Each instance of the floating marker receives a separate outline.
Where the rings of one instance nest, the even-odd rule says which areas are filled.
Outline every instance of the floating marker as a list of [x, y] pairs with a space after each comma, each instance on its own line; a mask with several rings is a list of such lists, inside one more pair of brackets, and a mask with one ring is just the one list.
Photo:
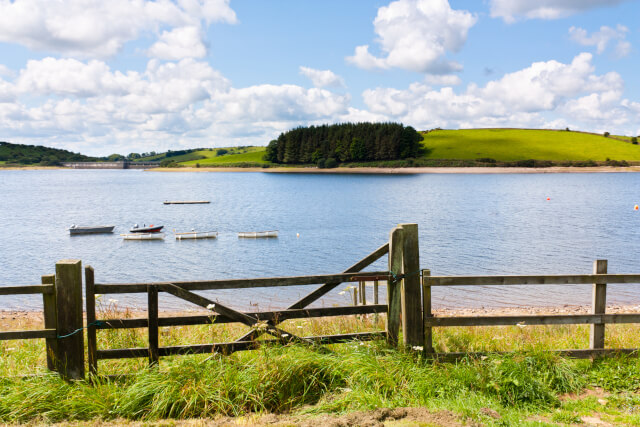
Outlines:
[[[298, 232], [296, 236], [297, 236], [297, 237], [298, 239], [300, 235]], [[636, 207], [637, 209], [637, 206]]]
[[546, 197], [548, 198], [545, 200], [550, 201], [550, 197]]
[[638, 211], [639, 210], [639, 206], [637, 204], [634, 206], [634, 210]]

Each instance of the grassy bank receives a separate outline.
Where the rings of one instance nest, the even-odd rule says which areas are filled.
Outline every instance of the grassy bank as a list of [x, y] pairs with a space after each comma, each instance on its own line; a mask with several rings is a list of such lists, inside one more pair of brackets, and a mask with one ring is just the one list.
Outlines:
[[423, 144], [429, 151], [424, 158], [431, 159], [447, 159], [470, 160], [486, 158], [501, 162], [512, 162], [531, 159], [556, 162], [605, 161], [609, 159], [615, 160], [640, 161], [640, 146], [629, 143], [631, 138], [613, 137], [580, 132], [568, 131], [513, 129], [469, 129], [467, 130], [436, 130], [424, 134]]
[[[460, 421], [497, 425], [559, 425], [579, 422], [587, 417], [613, 423], [639, 424], [640, 420], [640, 360], [633, 357], [619, 357], [595, 361], [565, 359], [541, 350], [586, 347], [588, 342], [588, 326], [508, 327], [449, 328], [436, 330], [435, 341], [438, 351], [516, 350], [515, 354], [463, 360], [454, 364], [424, 360], [419, 351], [400, 351], [387, 348], [383, 342], [353, 343], [320, 347], [287, 346], [265, 348], [226, 356], [208, 355], [162, 358], [159, 369], [147, 369], [145, 359], [104, 361], [100, 363], [100, 374], [131, 374], [116, 380], [98, 380], [93, 386], [87, 382], [66, 383], [54, 375], [18, 379], [16, 375], [42, 372], [45, 364], [44, 346], [41, 340], [0, 342], [0, 396], [0, 422], [118, 420], [152, 421], [168, 418], [180, 419], [274, 413], [314, 421], [314, 417], [380, 408], [423, 407], [431, 411], [451, 411]], [[301, 335], [363, 331], [382, 328], [384, 317], [360, 317], [287, 321], [282, 328]], [[247, 329], [233, 325], [161, 328], [161, 345], [168, 345], [231, 340]], [[99, 331], [100, 348], [146, 347], [146, 330]], [[637, 347], [640, 328], [634, 325], [607, 326], [608, 347]], [[121, 316], [109, 302], [106, 317]]]

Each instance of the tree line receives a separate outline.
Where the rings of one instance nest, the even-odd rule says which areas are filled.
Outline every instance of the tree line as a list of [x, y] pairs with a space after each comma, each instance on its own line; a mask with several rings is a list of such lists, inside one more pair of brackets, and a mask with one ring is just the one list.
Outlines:
[[267, 147], [264, 160], [274, 163], [297, 164], [303, 164], [312, 163], [322, 165], [329, 163], [362, 161], [393, 160], [417, 157], [421, 154], [421, 145], [422, 137], [413, 127], [395, 123], [346, 123], [342, 124], [301, 127], [296, 128], [281, 134], [276, 140], [272, 140]]
[[71, 151], [40, 146], [18, 144], [14, 144], [7, 142], [0, 142], [0, 160], [9, 163], [14, 163], [27, 165], [36, 164], [51, 166], [59, 165], [63, 162], [86, 161], [95, 161], [99, 159], [72, 152]]

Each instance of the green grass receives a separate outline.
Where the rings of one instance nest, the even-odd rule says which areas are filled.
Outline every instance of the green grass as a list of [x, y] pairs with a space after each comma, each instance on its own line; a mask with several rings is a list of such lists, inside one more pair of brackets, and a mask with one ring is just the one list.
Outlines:
[[614, 160], [640, 161], [640, 146], [599, 135], [576, 132], [545, 130], [507, 129], [470, 129], [468, 130], [437, 130], [424, 134], [423, 144], [430, 151], [423, 157], [430, 159], [466, 159], [491, 158], [500, 161], [514, 161], [531, 159], [557, 161], [581, 161], [585, 160], [604, 161], [608, 158]]
[[[596, 416], [607, 422], [637, 424], [640, 420], [640, 358], [622, 356], [595, 361], [567, 359], [541, 350], [587, 347], [588, 326], [556, 326], [438, 328], [433, 335], [437, 351], [513, 350], [513, 354], [464, 359], [456, 363], [440, 363], [427, 360], [418, 352], [389, 349], [384, 342], [350, 343], [329, 346], [307, 347], [298, 345], [265, 347], [226, 356], [213, 354], [162, 358], [159, 367], [148, 369], [144, 358], [100, 361], [100, 374], [131, 374], [118, 380], [99, 379], [94, 385], [84, 381], [66, 383], [54, 374], [45, 374], [44, 340], [0, 341], [0, 423], [120, 420], [155, 421], [165, 419], [211, 418], [218, 416], [246, 416], [253, 413], [286, 413], [308, 417], [380, 408], [423, 407], [433, 411], [446, 410], [456, 412], [467, 424], [502, 425], [558, 425], [574, 423], [584, 416]], [[285, 321], [282, 328], [303, 336], [365, 331], [384, 328], [384, 317], [373, 315]], [[230, 341], [247, 331], [243, 325], [227, 324], [160, 328], [160, 346]], [[146, 347], [147, 335], [144, 329], [98, 331], [99, 348]], [[607, 347], [638, 347], [639, 325], [607, 325]], [[133, 313], [117, 311], [116, 302], [111, 300], [100, 307], [99, 318], [133, 317]], [[600, 387], [602, 396], [581, 395], [586, 389]], [[37, 373], [37, 377], [15, 378], [26, 373]], [[16, 328], [29, 329], [34, 325], [20, 324]]]
[[225, 164], [251, 163], [262, 164], [268, 164], [262, 158], [265, 153], [266, 149], [265, 147], [247, 147], [245, 152], [232, 148], [227, 148], [230, 153], [219, 156], [216, 155], [216, 150], [212, 151], [198, 151], [193, 154], [207, 157], [204, 159], [185, 161], [180, 160], [184, 166], [194, 166], [198, 164], [205, 167], [210, 165], [217, 166]]

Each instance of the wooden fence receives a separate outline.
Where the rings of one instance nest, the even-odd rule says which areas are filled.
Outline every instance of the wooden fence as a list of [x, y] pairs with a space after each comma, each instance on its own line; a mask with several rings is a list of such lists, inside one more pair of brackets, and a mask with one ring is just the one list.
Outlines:
[[[88, 265], [84, 270], [86, 293], [86, 324], [83, 320], [82, 293], [82, 268], [80, 260], [63, 260], [56, 264], [56, 275], [43, 276], [42, 285], [7, 287], [0, 287], [0, 295], [42, 293], [44, 301], [45, 330], [0, 332], [0, 340], [46, 338], [48, 369], [58, 371], [65, 379], [80, 379], [85, 377], [84, 328], [87, 332], [87, 354], [89, 372], [94, 375], [98, 374], [98, 360], [129, 358], [148, 358], [150, 364], [156, 364], [162, 356], [218, 352], [227, 354], [237, 351], [254, 349], [265, 343], [290, 342], [329, 344], [349, 341], [385, 338], [394, 346], [398, 343], [400, 317], [403, 319], [404, 343], [408, 345], [421, 344], [422, 336], [417, 228], [417, 224], [402, 224], [393, 230], [389, 241], [341, 273], [325, 275], [224, 280], [127, 283], [96, 283], [94, 269]], [[195, 293], [199, 291], [297, 286], [321, 285], [283, 310], [258, 312], [241, 312], [219, 301], [213, 301]], [[334, 335], [300, 337], [279, 327], [280, 323], [288, 319], [388, 313], [385, 330]], [[158, 335], [158, 327], [172, 326], [233, 323], [241, 323], [250, 327], [250, 331], [232, 342], [160, 347]], [[98, 319], [96, 311], [96, 294], [147, 293], [147, 317], [134, 319]], [[97, 333], [100, 329], [148, 328], [148, 346], [143, 348], [98, 349]], [[362, 304], [342, 307], [308, 307], [341, 284], [346, 282], [360, 283]], [[163, 292], [170, 294], [211, 311], [212, 315], [165, 317], [159, 316], [158, 295]], [[374, 293], [374, 304], [368, 305], [362, 292], [366, 281], [377, 283], [382, 280], [387, 282], [387, 304], [378, 304], [377, 289]], [[361, 271], [389, 253], [389, 270], [374, 272]], [[257, 340], [263, 334], [273, 335], [272, 340]], [[403, 271], [415, 270], [418, 274], [403, 276]]]
[[[464, 352], [454, 353], [437, 353], [433, 350], [433, 327], [519, 325], [545, 325], [590, 324], [589, 349], [555, 350], [561, 354], [576, 358], [588, 358], [613, 353], [637, 353], [639, 348], [609, 349], [605, 348], [605, 325], [616, 323], [640, 323], [640, 313], [618, 314], [605, 314], [607, 285], [615, 283], [634, 284], [640, 283], [640, 274], [607, 274], [607, 260], [596, 260], [593, 264], [593, 275], [539, 275], [517, 276], [431, 276], [430, 270], [422, 270], [423, 295], [424, 350], [426, 354], [439, 359], [454, 359], [470, 355], [477, 356], [481, 354]], [[435, 317], [432, 312], [432, 287], [451, 286], [522, 285], [578, 285], [581, 284], [592, 284], [592, 314], [548, 315], [473, 316], [467, 317]]]
[[[457, 326], [591, 324], [590, 349], [560, 350], [563, 354], [574, 357], [591, 357], [614, 352], [632, 353], [639, 349], [604, 349], [605, 325], [609, 323], [640, 323], [640, 314], [605, 314], [607, 283], [640, 283], [640, 274], [607, 274], [607, 261], [595, 261], [593, 275], [504, 276], [431, 276], [430, 270], [420, 270], [417, 224], [401, 224], [390, 232], [389, 241], [341, 273], [326, 275], [224, 280], [127, 283], [95, 283], [94, 268], [89, 266], [84, 269], [86, 293], [86, 324], [83, 320], [82, 287], [82, 268], [80, 260], [64, 260], [56, 263], [56, 274], [44, 276], [40, 285], [0, 287], [0, 295], [42, 294], [44, 307], [44, 329], [25, 331], [0, 331], [0, 340], [23, 339], [46, 339], [47, 369], [58, 371], [65, 379], [80, 379], [85, 377], [84, 332], [86, 328], [89, 373], [98, 374], [98, 360], [129, 358], [148, 358], [149, 364], [157, 364], [162, 356], [217, 352], [226, 354], [256, 348], [260, 345], [273, 342], [328, 343], [385, 338], [391, 347], [397, 345], [401, 326], [404, 347], [422, 347], [427, 356], [446, 359], [461, 357], [472, 353], [435, 353], [433, 346], [433, 328]], [[591, 314], [569, 315], [534, 315], [467, 317], [435, 317], [432, 312], [432, 287], [445, 286], [512, 285], [546, 285], [551, 284], [593, 284], [593, 309]], [[231, 308], [223, 302], [210, 300], [195, 292], [206, 290], [238, 289], [321, 285], [283, 310], [256, 312], [244, 312]], [[345, 315], [378, 314], [386, 313], [385, 329], [373, 332], [301, 337], [280, 328], [282, 322], [289, 319]], [[231, 342], [163, 347], [159, 345], [158, 327], [229, 323], [233, 321], [251, 327], [249, 332]], [[122, 294], [127, 293], [147, 293], [147, 318], [99, 319], [96, 312], [96, 294]], [[97, 333], [100, 329], [148, 328], [148, 346], [139, 348], [98, 349]], [[157, 296], [162, 292], [170, 294], [211, 311], [212, 315], [161, 317]], [[359, 287], [354, 289], [354, 306], [313, 308], [309, 306], [344, 282], [358, 283]], [[373, 272], [361, 271], [388, 254], [388, 270]], [[377, 286], [381, 280], [387, 282], [387, 299], [385, 305], [378, 302]], [[367, 305], [364, 283], [374, 281], [374, 302]], [[257, 340], [263, 334], [272, 335], [271, 340]]]

